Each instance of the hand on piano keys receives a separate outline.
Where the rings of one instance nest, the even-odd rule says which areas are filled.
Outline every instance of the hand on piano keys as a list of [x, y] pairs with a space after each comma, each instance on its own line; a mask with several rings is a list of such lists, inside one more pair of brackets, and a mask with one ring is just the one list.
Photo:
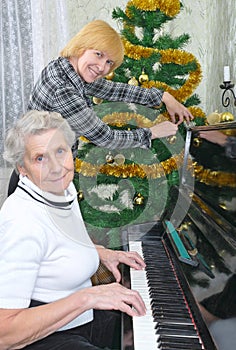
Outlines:
[[91, 308], [109, 310], [113, 309], [122, 311], [132, 317], [135, 316], [142, 316], [146, 314], [146, 307], [144, 302], [138, 291], [127, 288], [118, 283], [121, 281], [121, 274], [118, 266], [122, 263], [130, 267], [135, 271], [140, 271], [144, 269], [146, 265], [143, 259], [137, 251], [118, 251], [107, 249], [102, 246], [97, 245], [96, 248], [98, 252], [101, 263], [110, 271], [112, 272], [117, 283], [112, 283], [108, 285], [101, 285], [93, 287], [91, 292], [94, 300], [92, 301]]
[[[191, 350], [206, 349], [203, 345], [190, 311], [171, 265], [164, 251], [152, 246], [146, 253], [145, 258], [147, 265], [146, 271], [140, 271], [131, 269], [130, 273], [131, 285], [132, 289], [138, 290], [145, 303], [147, 310], [146, 314], [142, 317], [133, 317], [133, 326], [134, 350], [142, 350], [146, 349], [151, 350]], [[131, 250], [136, 250], [141, 256], [144, 253], [141, 241], [130, 241], [129, 246]]]
[[105, 265], [108, 270], [112, 272], [112, 273], [115, 278], [116, 282], [120, 282], [121, 280], [121, 274], [119, 269], [118, 268], [119, 264], [123, 263], [124, 264], [128, 266], [137, 270], [141, 270], [145, 268], [145, 263], [143, 259], [138, 252], [134, 251], [123, 251], [107, 249], [102, 246], [96, 246], [97, 252], [98, 250], [99, 257], [103, 265]]
[[91, 288], [86, 289], [87, 304], [88, 302], [87, 308], [90, 309], [90, 308], [102, 310], [119, 310], [127, 314], [132, 317], [137, 316], [142, 316], [146, 314], [146, 307], [144, 302], [138, 291], [127, 288], [118, 283], [114, 282], [114, 283], [107, 284], [95, 286]]

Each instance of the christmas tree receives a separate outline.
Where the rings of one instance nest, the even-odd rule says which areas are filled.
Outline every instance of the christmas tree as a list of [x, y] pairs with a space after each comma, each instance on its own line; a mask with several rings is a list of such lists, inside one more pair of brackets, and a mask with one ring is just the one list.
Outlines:
[[[112, 17], [123, 22], [123, 28], [122, 33], [125, 50], [125, 58], [121, 67], [116, 70], [113, 80], [137, 84], [147, 88], [154, 87], [170, 92], [175, 98], [189, 108], [195, 117], [199, 116], [204, 118], [204, 112], [199, 108], [193, 107], [200, 103], [198, 96], [193, 93], [201, 80], [201, 68], [199, 63], [193, 55], [183, 50], [190, 38], [188, 34], [184, 34], [178, 37], [173, 38], [168, 34], [162, 34], [163, 27], [178, 15], [182, 7], [181, 3], [177, 0], [165, 1], [152, 1], [132, 0], [128, 2], [125, 12], [118, 8], [114, 9]], [[164, 106], [160, 109], [160, 113], [165, 112]]]
[[[96, 147], [85, 140], [77, 155], [75, 183], [79, 193], [79, 197], [82, 213], [91, 235], [100, 242], [107, 238], [109, 247], [115, 247], [120, 245], [120, 230], [126, 225], [148, 221], [155, 221], [162, 217], [168, 204], [170, 190], [172, 186], [178, 186], [183, 158], [183, 153], [185, 134], [185, 127], [181, 124], [177, 137], [153, 140], [150, 150], [139, 149], [110, 151]], [[189, 39], [189, 34], [184, 34], [174, 39], [168, 34], [162, 34], [162, 28], [169, 21], [173, 20], [179, 13], [182, 6], [178, 0], [164, 1], [130, 0], [124, 12], [121, 8], [114, 9], [112, 17], [123, 22], [123, 28], [121, 32], [125, 49], [125, 56], [123, 64], [113, 73], [106, 78], [130, 84], [138, 84], [145, 88], [156, 87], [169, 92], [179, 101], [189, 108], [195, 118], [195, 124], [200, 125], [205, 124], [205, 113], [197, 106], [200, 102], [197, 95], [193, 93], [201, 80], [201, 66], [193, 55], [183, 50]], [[140, 106], [132, 106], [120, 103], [103, 103], [95, 107], [97, 114], [112, 127], [128, 129], [139, 127], [149, 127], [156, 123], [170, 119], [164, 105], [157, 109], [151, 109]], [[94, 100], [95, 103], [102, 102]]]

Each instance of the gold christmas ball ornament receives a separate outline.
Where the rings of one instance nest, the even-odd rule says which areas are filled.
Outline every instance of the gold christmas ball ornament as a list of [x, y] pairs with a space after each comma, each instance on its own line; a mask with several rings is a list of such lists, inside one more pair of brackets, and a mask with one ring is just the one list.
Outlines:
[[95, 97], [93, 97], [93, 103], [97, 105], [101, 104], [103, 101], [103, 99]]
[[218, 111], [216, 111], [210, 114], [206, 117], [208, 124], [211, 125], [219, 123], [221, 119], [221, 115], [222, 114], [218, 113]]
[[220, 122], [230, 122], [234, 120], [234, 115], [232, 113], [228, 112], [224, 112], [220, 114]]
[[139, 77], [139, 81], [141, 84], [145, 82], [148, 82], [149, 80], [149, 76], [146, 74], [144, 70], [142, 70], [142, 72], [140, 76]]
[[134, 77], [132, 77], [128, 82], [129, 85], [138, 86], [139, 84], [136, 78]]
[[115, 155], [114, 159], [114, 163], [117, 165], [123, 165], [125, 162], [125, 156], [122, 154], [118, 154], [116, 155]]
[[144, 196], [141, 195], [141, 193], [139, 193], [134, 197], [133, 202], [135, 205], [143, 205], [144, 203]]
[[108, 80], [112, 80], [113, 79], [115, 75], [114, 71], [111, 72], [107, 75], [104, 77]]
[[196, 147], [200, 147], [200, 146], [202, 143], [202, 139], [197, 137], [196, 136], [193, 140], [193, 146]]
[[84, 199], [84, 195], [82, 190], [79, 190], [77, 193], [77, 198], [79, 202], [83, 200]]
[[166, 138], [168, 143], [171, 144], [175, 144], [176, 140], [176, 136], [174, 135], [170, 136], [169, 136]]
[[114, 162], [114, 158], [112, 154], [111, 153], [110, 151], [106, 156], [106, 163], [108, 164], [112, 164]]

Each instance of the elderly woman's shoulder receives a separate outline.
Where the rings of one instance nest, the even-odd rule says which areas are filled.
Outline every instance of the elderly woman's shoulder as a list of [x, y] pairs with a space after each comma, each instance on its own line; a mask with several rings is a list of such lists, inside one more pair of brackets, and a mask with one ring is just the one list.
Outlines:
[[2, 206], [0, 210], [0, 214], [1, 220], [13, 220], [17, 222], [24, 222], [22, 223], [29, 221], [32, 216], [36, 222], [38, 216], [40, 217], [42, 213], [39, 213], [39, 206], [35, 203], [37, 205], [33, 205], [34, 202], [27, 194], [21, 193], [20, 194], [17, 188], [9, 197], [8, 196], [2, 205]]

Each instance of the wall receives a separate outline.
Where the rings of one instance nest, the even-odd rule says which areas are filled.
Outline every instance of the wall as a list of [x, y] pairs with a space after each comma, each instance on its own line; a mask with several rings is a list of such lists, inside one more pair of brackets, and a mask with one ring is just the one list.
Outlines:
[[231, 104], [228, 108], [222, 107], [221, 100], [222, 91], [219, 86], [223, 81], [223, 67], [229, 64], [231, 72], [231, 80], [236, 83], [236, 62], [235, 58], [236, 48], [236, 17], [231, 14], [236, 14], [236, 4], [235, 0], [194, 0], [182, 0], [184, 8], [176, 20], [171, 22], [170, 29], [175, 36], [184, 32], [188, 33], [191, 37], [191, 41], [185, 49], [195, 55], [201, 65], [203, 74], [202, 81], [196, 91], [200, 95], [202, 109], [208, 114], [216, 110], [220, 112], [228, 110], [236, 115], [236, 108]]
[[206, 56], [206, 60], [205, 64], [208, 78], [206, 82], [206, 91], [211, 92], [207, 94], [209, 97], [206, 104], [206, 109], [212, 111], [214, 108], [220, 111], [229, 110], [236, 116], [236, 107], [231, 104], [227, 109], [221, 106], [221, 99], [222, 91], [219, 87], [223, 80], [223, 65], [230, 65], [231, 75], [231, 80], [236, 84], [236, 28], [236, 4], [235, 0], [213, 0], [209, 2], [208, 13], [208, 18], [206, 18], [207, 45]]

